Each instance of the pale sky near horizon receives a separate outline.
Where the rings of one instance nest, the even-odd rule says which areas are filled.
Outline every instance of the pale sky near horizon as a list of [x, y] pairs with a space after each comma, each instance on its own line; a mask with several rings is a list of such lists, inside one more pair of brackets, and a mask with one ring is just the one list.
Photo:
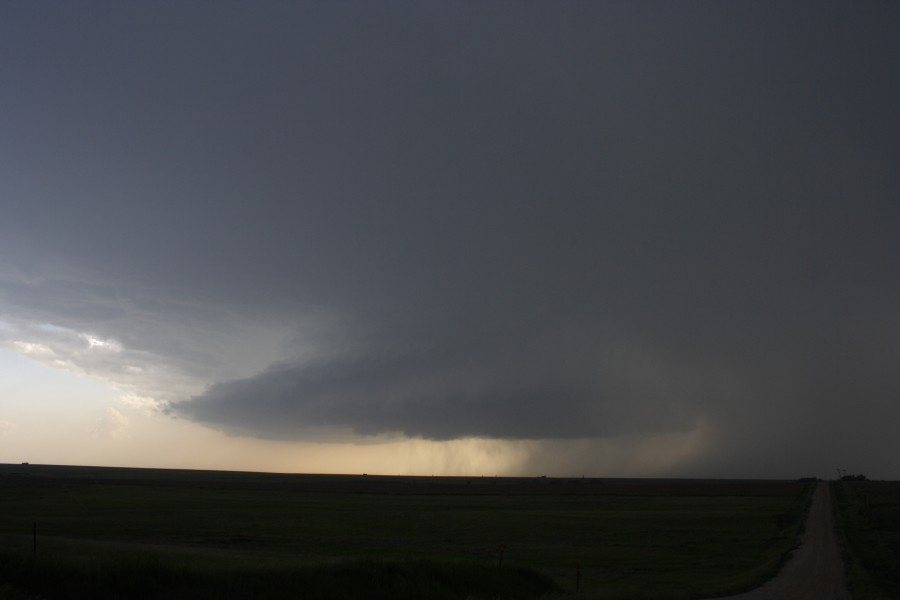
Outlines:
[[275, 471], [596, 476], [831, 477], [838, 469], [900, 479], [900, 137], [900, 6], [895, 2], [522, 1], [516, 2], [44, 1], [0, 3], [0, 461]]

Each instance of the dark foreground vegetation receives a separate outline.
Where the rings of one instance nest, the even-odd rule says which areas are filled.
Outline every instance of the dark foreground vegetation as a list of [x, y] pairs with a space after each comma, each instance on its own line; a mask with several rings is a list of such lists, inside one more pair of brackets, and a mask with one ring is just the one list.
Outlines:
[[900, 598], [900, 482], [868, 481], [861, 479], [846, 479], [833, 484], [840, 517], [841, 530], [845, 545], [845, 562], [847, 566], [849, 588], [854, 600], [883, 600]]
[[291, 475], [16, 465], [0, 465], [0, 600], [32, 598], [393, 598], [519, 598], [690, 599], [747, 590], [775, 574], [788, 551], [795, 546], [813, 483], [776, 481], [642, 480], [518, 478], [459, 478]]
[[17, 560], [8, 558], [0, 562], [0, 579], [8, 582], [0, 588], [0, 599], [31, 598], [153, 599], [216, 600], [223, 598], [292, 599], [365, 599], [379, 600], [489, 598], [531, 599], [558, 588], [549, 578], [531, 569], [517, 568], [500, 570], [482, 565], [445, 564], [420, 561], [347, 561], [338, 563], [277, 569], [257, 569], [199, 570], [151, 562], [111, 561], [100, 569], [91, 569], [58, 560]]

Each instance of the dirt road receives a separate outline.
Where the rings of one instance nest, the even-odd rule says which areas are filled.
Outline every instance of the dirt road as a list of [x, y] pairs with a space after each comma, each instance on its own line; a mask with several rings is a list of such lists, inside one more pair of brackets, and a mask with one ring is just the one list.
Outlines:
[[734, 596], [729, 596], [727, 600], [851, 600], [846, 588], [843, 562], [840, 555], [829, 487], [827, 482], [820, 482], [815, 490], [805, 530], [801, 540], [801, 546], [794, 552], [781, 572], [773, 579], [757, 589]]

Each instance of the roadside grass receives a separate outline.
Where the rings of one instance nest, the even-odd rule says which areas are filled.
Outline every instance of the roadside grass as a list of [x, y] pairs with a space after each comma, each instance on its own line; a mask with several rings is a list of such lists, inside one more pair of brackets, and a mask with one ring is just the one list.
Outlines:
[[840, 481], [833, 484], [839, 514], [849, 589], [854, 600], [888, 600], [900, 597], [900, 482], [866, 481]]
[[[19, 591], [33, 591], [34, 580], [21, 577], [30, 568], [46, 569], [40, 581], [52, 581], [51, 573], [62, 573], [58, 580], [81, 581], [83, 589], [143, 581], [134, 593], [156, 590], [185, 589], [191, 598], [282, 597], [257, 590], [271, 582], [304, 598], [375, 597], [387, 588], [391, 598], [533, 598], [579, 598], [676, 600], [720, 595], [750, 589], [774, 575], [797, 540], [813, 485], [779, 481], [556, 480], [489, 478], [417, 478], [346, 476], [307, 476], [30, 466], [24, 471], [16, 466], [0, 467], [0, 558], [0, 600], [17, 599]], [[75, 597], [49, 590], [37, 593], [44, 598]], [[37, 553], [34, 557], [32, 528], [37, 522]], [[162, 597], [125, 593], [117, 597]]]

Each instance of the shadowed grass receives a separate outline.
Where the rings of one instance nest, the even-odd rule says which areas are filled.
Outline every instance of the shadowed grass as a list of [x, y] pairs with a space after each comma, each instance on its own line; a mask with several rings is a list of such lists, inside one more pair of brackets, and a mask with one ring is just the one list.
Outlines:
[[0, 579], [6, 581], [7, 598], [32, 597], [51, 599], [88, 598], [98, 600], [127, 598], [137, 600], [173, 599], [198, 600], [260, 598], [273, 599], [350, 599], [397, 600], [425, 598], [440, 600], [461, 600], [466, 598], [515, 599], [535, 599], [557, 588], [552, 580], [529, 568], [499, 569], [485, 566], [421, 561], [348, 561], [332, 564], [283, 569], [201, 570], [149, 563], [113, 562], [101, 568], [89, 568], [59, 560], [17, 561], [9, 558], [0, 561]]
[[864, 481], [842, 481], [833, 483], [839, 514], [849, 589], [854, 600], [887, 600], [900, 598], [900, 482]]

